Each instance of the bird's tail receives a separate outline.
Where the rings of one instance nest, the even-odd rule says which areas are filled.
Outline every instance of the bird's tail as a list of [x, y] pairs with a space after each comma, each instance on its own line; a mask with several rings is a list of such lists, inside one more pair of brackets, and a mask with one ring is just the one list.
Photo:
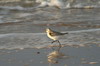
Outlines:
[[65, 34], [69, 34], [68, 31], [67, 33], [63, 33]]

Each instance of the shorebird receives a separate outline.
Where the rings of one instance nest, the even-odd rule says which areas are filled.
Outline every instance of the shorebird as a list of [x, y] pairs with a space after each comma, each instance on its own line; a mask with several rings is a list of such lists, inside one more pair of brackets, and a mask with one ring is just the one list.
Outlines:
[[49, 28], [47, 28], [46, 31], [48, 37], [54, 41], [50, 43], [58, 42], [59, 44], [59, 48], [58, 51], [61, 47], [61, 44], [59, 40], [61, 37], [64, 37], [62, 36], [69, 33], [63, 33], [55, 31]]

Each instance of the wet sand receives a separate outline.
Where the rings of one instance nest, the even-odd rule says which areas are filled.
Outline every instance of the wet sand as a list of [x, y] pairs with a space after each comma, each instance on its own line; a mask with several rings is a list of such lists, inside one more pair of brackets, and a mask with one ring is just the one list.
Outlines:
[[[100, 64], [100, 54], [99, 49], [100, 51], [100, 46], [92, 45], [91, 46], [85, 47], [72, 47], [74, 46], [70, 47], [68, 46], [66, 47], [62, 47], [60, 51], [61, 54], [62, 52], [63, 56], [64, 57], [53, 57], [53, 60], [52, 58], [50, 63], [50, 61], [47, 61], [51, 59], [47, 57], [50, 55], [49, 54], [53, 52], [54, 52], [51, 48], [47, 48], [37, 49], [34, 48], [30, 49], [20, 49], [10, 50], [6, 50], [4, 49], [0, 50], [0, 65], [5, 66], [99, 66]], [[55, 61], [56, 62], [53, 62], [51, 61]]]

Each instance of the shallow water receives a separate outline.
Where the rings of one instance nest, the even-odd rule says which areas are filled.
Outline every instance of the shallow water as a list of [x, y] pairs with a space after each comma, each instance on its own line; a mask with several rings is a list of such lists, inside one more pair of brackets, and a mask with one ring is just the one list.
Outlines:
[[[44, 48], [49, 46], [49, 44], [50, 46], [52, 41], [49, 39], [48, 38], [46, 35], [46, 33], [10, 33], [8, 34], [1, 34], [0, 37], [0, 41], [1, 39], [0, 44], [0, 49], [17, 49], [32, 48]], [[79, 47], [84, 47], [90, 44], [90, 45], [95, 44], [99, 46], [100, 42], [100, 38], [99, 33], [100, 35], [100, 29], [97, 30], [97, 29], [92, 30], [94, 29], [90, 30], [88, 30], [80, 31], [82, 30], [78, 31], [68, 31], [69, 33], [70, 34], [66, 35], [61, 39], [60, 40], [61, 44], [64, 45], [71, 46], [75, 45]], [[59, 43], [55, 43], [52, 45], [56, 45]]]
[[[91, 2], [89, 6], [91, 5], [95, 5], [99, 8], [80, 8], [82, 9], [73, 8], [73, 7], [69, 9], [59, 9], [55, 7], [49, 7], [37, 8], [37, 6], [41, 4], [37, 3], [34, 2], [36, 1], [30, 1], [32, 0], [25, 2], [21, 2], [20, 0], [16, 2], [10, 2], [6, 3], [2, 1], [0, 5], [0, 49], [15, 49], [32, 48], [38, 48], [47, 47], [52, 44], [49, 42], [53, 41], [46, 37], [45, 29], [48, 27], [50, 27], [55, 30], [65, 32], [69, 32], [69, 34], [64, 36], [64, 38], [60, 40], [63, 45], [75, 45], [84, 46], [90, 44], [95, 44], [99, 45], [100, 43], [100, 36], [99, 38], [100, 30], [100, 11], [99, 7], [100, 3], [99, 0], [94, 2]], [[88, 1], [77, 1], [71, 6], [74, 6], [80, 4], [79, 6], [82, 7], [80, 6], [84, 7], [84, 5], [81, 5]], [[57, 45], [57, 43], [54, 43], [54, 45]], [[87, 3], [86, 5], [88, 5]]]

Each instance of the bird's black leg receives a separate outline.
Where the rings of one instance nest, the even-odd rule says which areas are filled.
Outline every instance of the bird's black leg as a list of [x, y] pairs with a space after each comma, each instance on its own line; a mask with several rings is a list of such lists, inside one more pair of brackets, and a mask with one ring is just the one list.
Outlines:
[[60, 40], [57, 40], [59, 44], [58, 52], [61, 48], [62, 47], [60, 42], [58, 41]]
[[[60, 44], [59, 40], [56, 40], [50, 43], [58, 42], [59, 44], [58, 52], [61, 48], [61, 42]], [[55, 49], [53, 48], [52, 48], [53, 50]]]
[[[56, 40], [51, 42], [53, 44], [55, 42], [56, 42]], [[53, 48], [52, 46], [52, 50], [56, 50]]]
[[50, 42], [52, 43], [57, 42], [55, 41], [57, 40]]

